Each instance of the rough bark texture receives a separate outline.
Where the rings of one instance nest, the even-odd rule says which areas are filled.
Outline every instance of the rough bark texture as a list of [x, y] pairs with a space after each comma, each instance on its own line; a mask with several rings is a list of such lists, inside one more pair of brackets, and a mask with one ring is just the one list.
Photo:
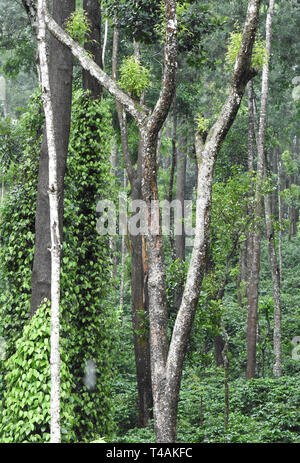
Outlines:
[[[173, 104], [173, 119], [172, 148], [172, 153], [171, 170], [169, 184], [169, 190], [168, 199], [170, 205], [173, 199], [173, 192], [175, 172], [176, 167], [177, 155], [177, 112], [176, 95], [175, 93]], [[176, 258], [175, 246], [174, 237], [174, 214], [171, 208], [170, 215], [170, 243], [172, 259], [175, 260]]]
[[44, 16], [45, 0], [38, 0], [38, 44], [40, 63], [42, 91], [46, 125], [46, 129], [49, 158], [49, 188], [48, 192], [49, 196], [49, 205], [51, 240], [51, 321], [50, 354], [51, 390], [50, 405], [50, 443], [60, 443], [61, 439], [60, 422], [60, 367], [59, 336], [60, 320], [59, 316], [60, 306], [60, 257], [61, 253], [60, 230], [58, 186], [56, 140], [54, 120], [55, 115], [52, 104], [52, 95], [50, 87], [49, 69], [47, 55], [46, 28]]
[[272, 20], [274, 11], [274, 0], [270, 0], [266, 26], [266, 44], [267, 58], [263, 68], [260, 115], [259, 130], [257, 144], [257, 180], [255, 196], [255, 209], [254, 213], [257, 221], [253, 235], [252, 256], [249, 256], [250, 264], [250, 269], [248, 289], [248, 304], [247, 327], [247, 355], [246, 378], [249, 379], [254, 378], [256, 374], [256, 361], [257, 323], [258, 315], [257, 311], [258, 307], [258, 292], [260, 265], [260, 250], [261, 234], [258, 222], [262, 215], [262, 202], [260, 182], [264, 176], [264, 159], [265, 137], [267, 117], [268, 88], [269, 76], [269, 64], [271, 49]]
[[[59, 205], [60, 233], [62, 237], [63, 212], [63, 190], [67, 151], [69, 139], [72, 93], [72, 74], [73, 58], [71, 52], [57, 40], [51, 36], [48, 41], [49, 59], [49, 74], [53, 108], [56, 140], [58, 185]], [[33, 315], [44, 298], [51, 299], [51, 260], [49, 251], [50, 243], [49, 207], [48, 186], [48, 157], [47, 138], [45, 133], [43, 138], [40, 153], [37, 201], [35, 227], [35, 249], [32, 276], [31, 315]], [[75, 8], [75, 0], [53, 0], [53, 16], [58, 24], [62, 25]]]
[[167, 374], [166, 373], [167, 383], [166, 388], [170, 396], [175, 409], [180, 385], [182, 368], [188, 340], [198, 301], [205, 265], [208, 242], [211, 202], [211, 192], [213, 176], [213, 167], [222, 142], [231, 126], [239, 108], [246, 84], [253, 74], [250, 68], [252, 50], [258, 22], [260, 1], [249, 1], [248, 11], [243, 34], [241, 51], [237, 59], [228, 97], [215, 124], [210, 131], [205, 142], [200, 133], [197, 134], [195, 143], [197, 159], [199, 169], [198, 173], [196, 215], [196, 231], [193, 250], [181, 305], [174, 327], [166, 366]]
[[[86, 37], [86, 41], [84, 47], [87, 52], [91, 53], [96, 64], [101, 68], [103, 68], [102, 56], [101, 35], [101, 2], [93, 0], [83, 0], [83, 9], [86, 11], [89, 24], [90, 30]], [[96, 78], [92, 76], [89, 72], [84, 69], [82, 73], [83, 79], [83, 86], [84, 90], [89, 90], [93, 98], [95, 99], [101, 96], [102, 87]]]

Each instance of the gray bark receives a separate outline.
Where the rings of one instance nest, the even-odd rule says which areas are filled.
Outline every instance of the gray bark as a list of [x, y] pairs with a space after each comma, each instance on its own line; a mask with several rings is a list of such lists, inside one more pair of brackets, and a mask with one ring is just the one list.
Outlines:
[[[183, 137], [180, 137], [178, 143], [176, 166], [177, 175], [176, 180], [176, 199], [180, 202], [182, 206], [182, 210], [184, 210], [185, 191], [186, 183], [186, 161], [187, 155]], [[177, 259], [184, 261], [185, 259], [185, 235], [183, 232], [180, 236], [175, 234], [175, 254]]]
[[[152, 415], [151, 409], [153, 404], [151, 382], [150, 353], [148, 326], [148, 293], [147, 289], [148, 269], [146, 262], [146, 254], [144, 251], [144, 238], [140, 235], [136, 236], [130, 235], [131, 263], [131, 292], [132, 314], [133, 341], [134, 347], [139, 407], [139, 414], [138, 423], [140, 427], [144, 427], [148, 425]], [[141, 151], [139, 148], [138, 159], [138, 165], [135, 169], [131, 162], [128, 141], [127, 125], [126, 114], [122, 105], [116, 98], [116, 105], [121, 135], [121, 139], [124, 162], [131, 187], [131, 200], [141, 200], [141, 184], [142, 180], [141, 165]], [[117, 82], [117, 69], [119, 38], [119, 28], [118, 21], [115, 19], [112, 60], [112, 71], [113, 79]], [[135, 41], [135, 51], [137, 58], [139, 53], [139, 46]]]

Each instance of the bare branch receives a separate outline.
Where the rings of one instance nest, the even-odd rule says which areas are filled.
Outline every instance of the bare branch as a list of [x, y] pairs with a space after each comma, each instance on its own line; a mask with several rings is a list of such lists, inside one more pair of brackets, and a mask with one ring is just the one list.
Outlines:
[[119, 88], [115, 81], [106, 74], [88, 55], [82, 46], [76, 42], [58, 25], [47, 11], [45, 15], [45, 19], [48, 30], [61, 42], [69, 48], [74, 56], [78, 59], [82, 67], [98, 80], [103, 87], [124, 106], [125, 110], [129, 112], [136, 121], [139, 126], [144, 125], [148, 117], [149, 111], [145, 106], [137, 103]]

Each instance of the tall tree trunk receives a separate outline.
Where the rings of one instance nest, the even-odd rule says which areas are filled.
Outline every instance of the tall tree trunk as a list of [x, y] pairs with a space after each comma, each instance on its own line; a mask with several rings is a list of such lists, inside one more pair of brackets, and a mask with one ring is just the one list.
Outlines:
[[[256, 374], [256, 353], [257, 331], [258, 307], [259, 276], [260, 268], [260, 250], [261, 238], [260, 225], [256, 223], [253, 235], [253, 241], [252, 256], [250, 256], [250, 270], [248, 290], [248, 306], [247, 329], [247, 355], [246, 378], [249, 379], [254, 378]], [[259, 130], [257, 144], [257, 176], [255, 198], [255, 203], [254, 214], [257, 221], [262, 217], [262, 205], [261, 188], [260, 184], [264, 177], [264, 158], [265, 138], [267, 115], [268, 89], [269, 75], [269, 62], [271, 54], [271, 43], [272, 21], [274, 10], [274, 0], [270, 0], [266, 25], [266, 46], [267, 56], [266, 61], [263, 67], [261, 100]]]
[[[68, 48], [51, 35], [48, 40], [49, 58], [49, 74], [53, 111], [55, 115], [54, 119], [57, 159], [60, 235], [62, 238], [64, 189], [64, 178], [69, 137], [72, 95], [72, 75], [73, 59], [72, 54]], [[49, 251], [51, 240], [50, 236], [48, 182], [49, 176], [47, 138], [45, 133], [43, 137], [40, 153], [37, 200], [35, 226], [35, 249], [32, 276], [31, 315], [33, 315], [44, 298], [51, 299], [51, 257]], [[53, 0], [53, 16], [59, 25], [63, 26], [66, 20], [75, 9], [75, 0]]]
[[[111, 236], [110, 239], [110, 249], [112, 257], [112, 262], [111, 277], [113, 280], [116, 278], [117, 272], [117, 258], [116, 254], [117, 248], [117, 240], [115, 236]], [[110, 159], [111, 167], [111, 171], [113, 176], [116, 176], [117, 160], [117, 144], [116, 137], [114, 137], [111, 150]]]
[[45, 17], [45, 0], [38, 0], [38, 44], [41, 74], [41, 81], [43, 93], [43, 100], [46, 124], [46, 130], [49, 161], [49, 196], [51, 247], [51, 327], [50, 350], [51, 393], [50, 408], [50, 443], [58, 443], [61, 441], [60, 418], [60, 359], [59, 344], [60, 318], [59, 314], [60, 308], [60, 259], [61, 251], [59, 210], [58, 165], [58, 161], [56, 147], [56, 138], [54, 121], [55, 115], [52, 103], [52, 96], [50, 84], [50, 69], [48, 64]]
[[[170, 205], [173, 199], [173, 192], [175, 172], [177, 159], [177, 114], [176, 93], [173, 102], [173, 118], [172, 123], [173, 121], [172, 145], [172, 151], [171, 170], [170, 175], [169, 186], [168, 199]], [[170, 211], [170, 235], [169, 233], [172, 259], [176, 259], [175, 245], [174, 234], [174, 213], [172, 209]], [[170, 118], [171, 120], [171, 113]]]
[[[124, 295], [125, 283], [124, 279], [125, 275], [125, 259], [126, 249], [125, 238], [125, 234], [123, 231], [121, 241], [121, 272], [120, 293], [120, 300], [119, 305], [121, 310], [123, 309], [124, 301]], [[126, 169], [124, 169], [123, 176], [123, 189], [124, 193], [126, 191], [127, 183]]]
[[282, 277], [282, 271], [283, 267], [282, 258], [282, 252], [283, 230], [283, 201], [281, 195], [281, 162], [280, 153], [278, 148], [276, 148], [277, 154], [277, 166], [278, 178], [277, 185], [278, 205], [278, 209], [279, 231], [278, 249], [279, 259], [279, 275], [280, 283], [281, 285]]

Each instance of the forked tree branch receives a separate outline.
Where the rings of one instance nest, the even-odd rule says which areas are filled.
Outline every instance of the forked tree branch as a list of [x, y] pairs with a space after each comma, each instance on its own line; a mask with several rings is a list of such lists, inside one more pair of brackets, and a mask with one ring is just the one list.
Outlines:
[[200, 133], [196, 134], [195, 146], [198, 165], [198, 185], [196, 209], [196, 221], [194, 246], [181, 305], [176, 319], [169, 350], [167, 365], [167, 377], [170, 389], [178, 389], [179, 381], [190, 332], [198, 302], [205, 266], [209, 240], [209, 235], [213, 172], [214, 165], [222, 143], [226, 136], [235, 118], [241, 103], [242, 97], [248, 82], [253, 76], [254, 72], [251, 66], [252, 51], [257, 30], [261, 0], [249, 0], [247, 14], [243, 32], [241, 48], [237, 57], [228, 95], [216, 122], [210, 130], [205, 141]]

